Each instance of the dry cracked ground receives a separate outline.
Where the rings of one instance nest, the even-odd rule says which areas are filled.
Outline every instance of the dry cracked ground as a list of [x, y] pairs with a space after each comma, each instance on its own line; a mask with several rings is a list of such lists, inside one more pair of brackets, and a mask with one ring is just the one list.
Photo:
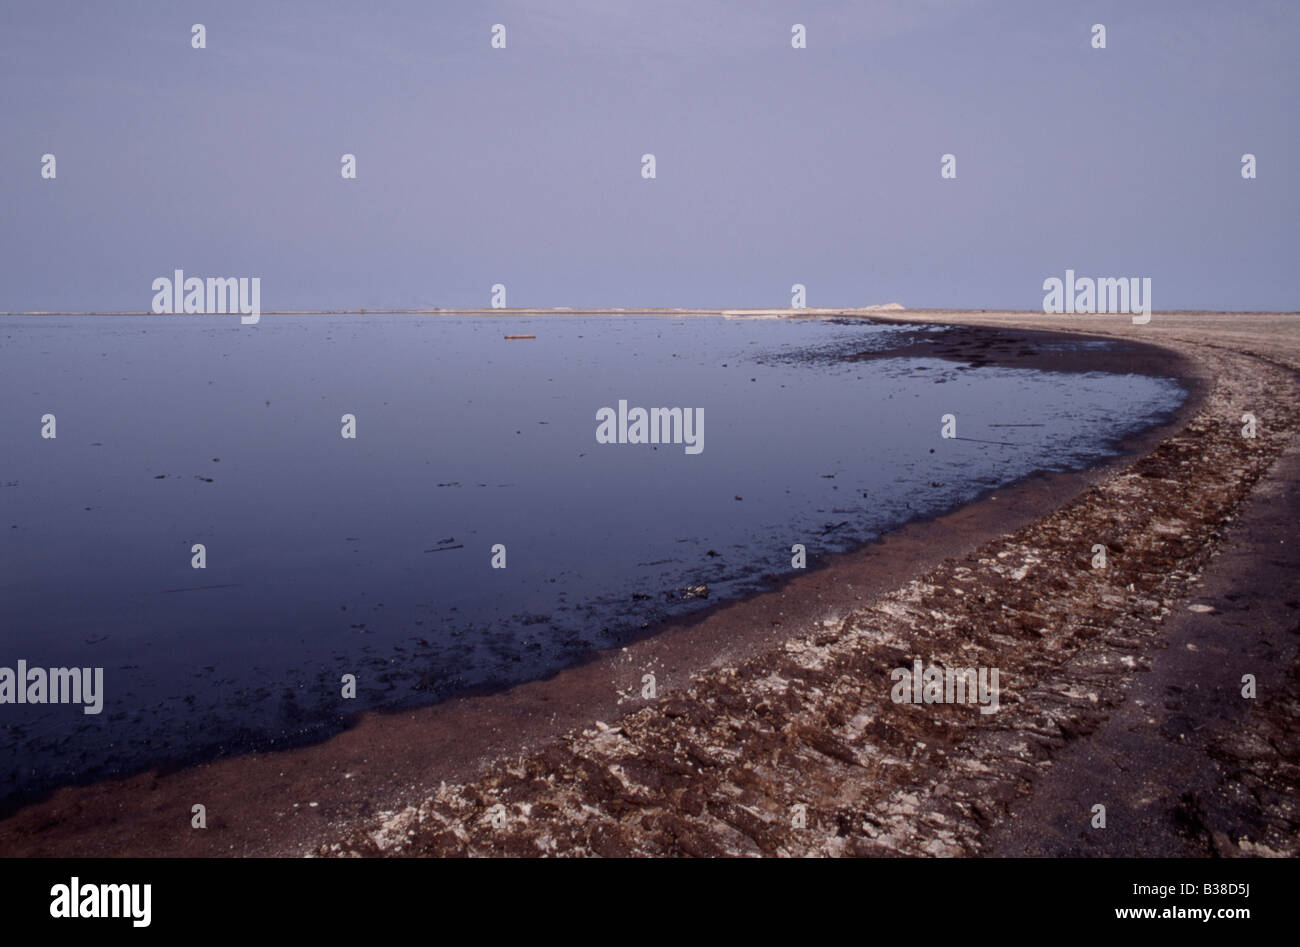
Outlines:
[[[1141, 334], [1123, 318], [1070, 323], [1031, 314], [907, 313], [906, 319], [1063, 329], [1140, 338], [1189, 354], [1211, 381], [1198, 411], [1160, 445], [1043, 519], [934, 569], [875, 601], [833, 618], [740, 665], [704, 670], [684, 689], [633, 702], [627, 715], [571, 734], [524, 759], [497, 762], [472, 783], [431, 786], [421, 804], [385, 813], [318, 851], [318, 855], [648, 855], [935, 855], [1024, 854], [1041, 831], [1060, 838], [1046, 853], [1079, 853], [1089, 833], [1110, 832], [1116, 854], [1295, 855], [1300, 849], [1300, 706], [1295, 642], [1300, 610], [1284, 615], [1285, 631], [1261, 645], [1269, 687], [1254, 701], [1241, 696], [1239, 659], [1174, 632], [1178, 621], [1217, 610], [1196, 603], [1257, 484], [1293, 463], [1300, 416], [1300, 320], [1293, 316], [1159, 314]], [[890, 673], [918, 658], [928, 666], [1000, 669], [1000, 708], [990, 715], [967, 705], [894, 703]], [[1106, 799], [1114, 813], [1140, 812], [1161, 825], [1149, 845], [1119, 825], [1093, 829], [1087, 780], [1112, 766], [1125, 739], [1138, 762], [1108, 784], [1130, 795]], [[1233, 588], [1237, 596], [1294, 595], [1294, 575], [1284, 575]], [[1158, 676], [1146, 673], [1174, 648], [1180, 661], [1154, 698], [1141, 695]], [[1201, 688], [1200, 704], [1221, 710], [1180, 717], [1180, 692]], [[1259, 418], [1256, 438], [1241, 434], [1246, 411]], [[1184, 792], [1181, 772], [1199, 774], [1203, 785]], [[1107, 548], [1104, 569], [1093, 565], [1095, 543]], [[1216, 672], [1227, 684], [1200, 686]]]

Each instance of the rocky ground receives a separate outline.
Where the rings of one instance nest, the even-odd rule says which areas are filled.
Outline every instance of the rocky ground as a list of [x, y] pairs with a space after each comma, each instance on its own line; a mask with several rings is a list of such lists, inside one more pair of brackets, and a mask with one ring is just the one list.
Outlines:
[[[474, 781], [430, 787], [417, 804], [380, 813], [317, 849], [319, 855], [954, 855], [1044, 853], [1295, 855], [1300, 849], [1297, 569], [1285, 532], [1296, 516], [1295, 435], [1300, 425], [1300, 319], [1292, 315], [1156, 314], [1149, 326], [1132, 326], [1126, 317], [1058, 317], [1016, 313], [908, 313], [902, 318], [1116, 335], [1164, 345], [1195, 359], [1208, 383], [1199, 411], [1159, 447], [1032, 524], [944, 563], [896, 589], [733, 665], [713, 667], [617, 719], [600, 721], [517, 759], [499, 761]], [[1000, 709], [985, 716], [974, 705], [893, 703], [890, 672], [917, 659], [928, 665], [1000, 669]], [[1258, 604], [1258, 619], [1222, 620], [1224, 600]], [[1251, 701], [1240, 694], [1244, 673], [1257, 674], [1261, 693]], [[1104, 831], [1090, 827], [1095, 803], [1107, 805], [1111, 821]], [[1242, 436], [1247, 411], [1257, 417], [1257, 437]], [[1258, 521], [1256, 533], [1234, 527], [1241, 517]], [[1106, 566], [1093, 566], [1097, 544], [1106, 547]]]

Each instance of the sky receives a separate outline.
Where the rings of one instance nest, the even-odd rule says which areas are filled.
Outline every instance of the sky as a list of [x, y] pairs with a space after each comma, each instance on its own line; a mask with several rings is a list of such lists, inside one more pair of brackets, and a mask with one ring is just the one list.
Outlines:
[[[1041, 308], [1044, 280], [1073, 268], [1079, 276], [1151, 278], [1154, 309], [1298, 310], [1300, 4], [1292, 2], [1019, 2], [1015, 0], [889, 0], [848, 2], [725, 0], [314, 3], [9, 0], [0, 9], [0, 310], [149, 310], [158, 276], [260, 277], [262, 309], [485, 307], [498, 283], [511, 307], [787, 307], [799, 282], [811, 308], [897, 303], [917, 308]], [[806, 26], [807, 49], [791, 48], [792, 25]], [[941, 155], [955, 155], [956, 179], [941, 178]], [[356, 155], [356, 180], [341, 177], [343, 154]], [[1256, 155], [1257, 178], [1242, 179], [1244, 153]], [[1106, 26], [1106, 49], [1092, 48], [1093, 23]], [[506, 49], [491, 48], [493, 24], [505, 25]], [[206, 27], [206, 49], [191, 47], [194, 23]], [[41, 177], [43, 154], [55, 155], [56, 178]], [[641, 176], [645, 153], [655, 155], [655, 178]]]

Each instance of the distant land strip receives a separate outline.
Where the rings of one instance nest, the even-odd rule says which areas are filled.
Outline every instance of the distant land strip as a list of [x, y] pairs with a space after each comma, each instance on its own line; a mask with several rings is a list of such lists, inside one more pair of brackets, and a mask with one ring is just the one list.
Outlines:
[[[981, 308], [955, 309], [942, 307], [910, 308], [890, 304], [861, 307], [777, 308], [574, 307], [488, 308], [370, 308], [261, 310], [261, 315], [322, 315], [341, 314], [468, 315], [512, 316], [527, 315], [623, 315], [752, 316], [813, 317], [843, 315], [885, 315], [901, 313], [974, 313], [1043, 315], [1040, 309]], [[210, 316], [223, 314], [203, 313], [157, 313], [147, 310], [104, 310], [82, 311], [34, 310], [30, 311], [0, 311], [0, 316]], [[1171, 309], [1153, 311], [1153, 315], [1194, 314], [1232, 315], [1296, 314], [1300, 311], [1260, 310], [1216, 310]], [[1128, 314], [1084, 314], [1075, 315], [1097, 318], [1112, 318]]]

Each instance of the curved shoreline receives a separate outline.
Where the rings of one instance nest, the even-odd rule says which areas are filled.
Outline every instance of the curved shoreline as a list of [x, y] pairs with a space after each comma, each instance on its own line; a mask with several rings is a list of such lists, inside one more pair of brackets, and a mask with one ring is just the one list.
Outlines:
[[[555, 741], [562, 733], [632, 709], [634, 719], [650, 716], [674, 726], [690, 714], [665, 716], [620, 699], [618, 691], [638, 695], [641, 674], [648, 668], [658, 675], [659, 708], [673, 701], [697, 669], [716, 679], [726, 666], [772, 660], [790, 634], [822, 624], [830, 614], [843, 628], [856, 623], [849, 611], [876, 600], [947, 557], [968, 556], [972, 547], [1039, 522], [1098, 483], [1113, 483], [1126, 469], [1178, 436], [1203, 405], [1212, 380], [1183, 353], [1170, 352], [1168, 364], [1200, 386], [1173, 422], [1143, 436], [1129, 454], [1083, 472], [1034, 478], [937, 519], [911, 524], [864, 549], [837, 556], [822, 569], [786, 582], [781, 588], [677, 622], [664, 631], [551, 678], [490, 696], [465, 698], [419, 710], [365, 715], [354, 727], [324, 743], [298, 750], [231, 758], [164, 776], [152, 773], [58, 792], [0, 823], [0, 849], [7, 854], [265, 854], [309, 851], [321, 840], [357, 835], [379, 819], [370, 807], [376, 799], [390, 807], [421, 803], [409, 820], [423, 821], [428, 788], [441, 782], [466, 783], [497, 761], [602, 739], [594, 736]], [[449, 852], [474, 837], [473, 851], [539, 850], [526, 832], [513, 833], [511, 846], [493, 848], [476, 827], [460, 842], [443, 840], [426, 851]], [[188, 827], [188, 810], [193, 801], [208, 806], [209, 830], [196, 833]], [[681, 851], [707, 843], [709, 832], [686, 827], [678, 836]], [[874, 320], [915, 322], [914, 312], [886, 320], [872, 312]], [[500, 786], [502, 765], [497, 765], [486, 782]], [[967, 314], [945, 313], [940, 321], [961, 322]], [[678, 815], [694, 805], [677, 799]], [[1097, 334], [1082, 326], [1071, 326], [1072, 333]], [[574, 850], [595, 850], [589, 839]], [[827, 758], [851, 765], [834, 752]]]

